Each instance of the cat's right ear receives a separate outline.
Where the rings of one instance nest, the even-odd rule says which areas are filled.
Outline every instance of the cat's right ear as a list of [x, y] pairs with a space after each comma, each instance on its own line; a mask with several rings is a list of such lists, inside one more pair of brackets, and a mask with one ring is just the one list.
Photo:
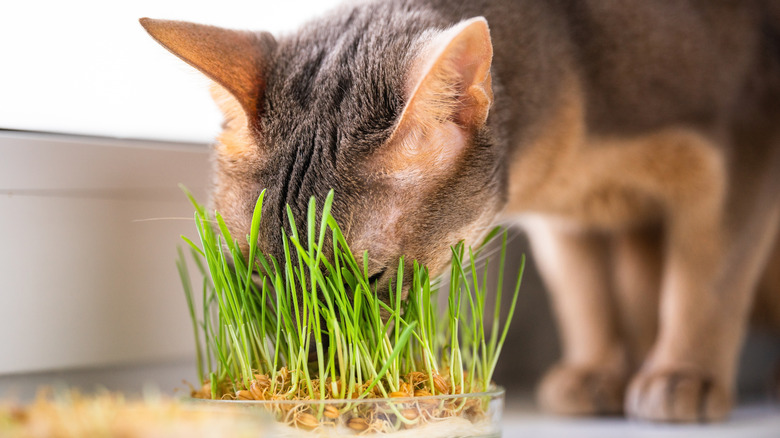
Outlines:
[[254, 123], [260, 118], [259, 109], [265, 89], [265, 71], [267, 64], [267, 55], [276, 45], [274, 38], [267, 32], [254, 32], [233, 30], [187, 22], [141, 18], [140, 23], [153, 38], [172, 53], [199, 70], [232, 95], [245, 113], [247, 123]]
[[379, 149], [382, 172], [400, 175], [433, 175], [432, 169], [446, 170], [454, 163], [468, 144], [474, 133], [485, 125], [493, 99], [491, 80], [492, 44], [487, 21], [484, 17], [476, 17], [461, 22], [443, 31], [433, 34], [424, 34], [421, 38], [422, 48], [415, 54], [406, 78], [406, 104], [387, 143], [388, 147]]
[[414, 62], [409, 75], [407, 87], [410, 91], [399, 125], [401, 127], [405, 124], [431, 126], [448, 119], [455, 122], [466, 130], [474, 129], [484, 124], [493, 99], [490, 71], [493, 53], [491, 39], [487, 21], [481, 16], [464, 21], [442, 32], [431, 40], [427, 41]]

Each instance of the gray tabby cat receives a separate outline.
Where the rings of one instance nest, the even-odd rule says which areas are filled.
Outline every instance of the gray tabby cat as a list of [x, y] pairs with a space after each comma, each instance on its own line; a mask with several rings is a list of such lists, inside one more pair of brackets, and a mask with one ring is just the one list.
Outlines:
[[290, 34], [276, 38], [265, 32], [234, 31], [190, 23], [142, 19], [143, 26], [162, 45], [210, 77], [226, 122], [214, 152], [215, 178], [212, 199], [235, 235], [247, 234], [255, 200], [262, 189], [268, 188], [259, 246], [268, 253], [280, 254], [285, 203], [300, 217], [311, 195], [322, 199], [331, 187], [337, 192], [334, 209], [354, 250], [370, 252], [373, 278], [386, 285], [401, 254], [441, 271], [449, 259], [449, 246], [460, 240], [475, 243], [496, 220], [513, 219], [527, 227], [537, 262], [552, 294], [564, 347], [563, 359], [543, 380], [538, 395], [543, 408], [562, 414], [626, 413], [637, 418], [664, 421], [720, 420], [727, 416], [733, 400], [736, 360], [754, 299], [761, 300], [764, 319], [780, 327], [780, 247], [777, 242], [780, 219], [780, 2], [773, 0], [556, 0], [480, 1], [397, 0], [348, 4]]

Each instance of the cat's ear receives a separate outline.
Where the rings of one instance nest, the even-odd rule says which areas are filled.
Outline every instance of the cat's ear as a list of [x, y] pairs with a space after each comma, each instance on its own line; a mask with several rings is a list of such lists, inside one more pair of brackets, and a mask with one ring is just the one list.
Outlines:
[[258, 120], [259, 105], [265, 90], [265, 72], [267, 55], [275, 45], [275, 41], [269, 33], [231, 30], [217, 27], [186, 22], [140, 18], [140, 23], [154, 39], [171, 52], [203, 73], [231, 94], [246, 114], [248, 121]]
[[397, 127], [402, 130], [406, 128], [426, 128], [445, 121], [452, 121], [466, 129], [476, 129], [485, 123], [493, 99], [490, 70], [493, 50], [487, 21], [482, 17], [477, 17], [462, 22], [437, 35], [425, 44], [413, 63], [407, 82], [407, 103]]

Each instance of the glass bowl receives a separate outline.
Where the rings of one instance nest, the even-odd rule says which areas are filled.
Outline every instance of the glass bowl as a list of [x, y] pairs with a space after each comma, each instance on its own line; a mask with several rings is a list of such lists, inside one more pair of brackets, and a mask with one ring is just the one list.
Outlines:
[[395, 438], [468, 438], [501, 437], [500, 427], [505, 393], [504, 388], [496, 387], [490, 391], [457, 395], [445, 395], [414, 397], [361, 399], [252, 401], [238, 400], [207, 400], [193, 399], [193, 403], [224, 408], [245, 409], [247, 414], [264, 417], [268, 420], [266, 424], [270, 436], [297, 437], [387, 436]]

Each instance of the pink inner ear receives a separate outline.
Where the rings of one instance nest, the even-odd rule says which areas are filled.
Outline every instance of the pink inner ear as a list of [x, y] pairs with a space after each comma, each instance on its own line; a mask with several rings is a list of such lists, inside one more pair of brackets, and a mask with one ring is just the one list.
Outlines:
[[427, 131], [446, 121], [454, 122], [468, 130], [472, 130], [484, 124], [492, 99], [490, 79], [490, 66], [492, 58], [492, 49], [487, 23], [484, 18], [478, 17], [461, 23], [443, 32], [428, 42], [420, 53], [411, 71], [409, 85], [409, 98], [396, 130], [401, 135], [410, 131]]
[[396, 184], [407, 185], [419, 184], [448, 174], [453, 171], [458, 159], [463, 153], [468, 143], [468, 133], [456, 124], [452, 122], [444, 122], [427, 131], [426, 135], [416, 135], [416, 131], [411, 131], [401, 138], [386, 147], [388, 153], [382, 154], [379, 158], [383, 173], [393, 178]]
[[435, 37], [420, 53], [411, 73], [409, 99], [398, 124], [387, 145], [379, 154], [382, 172], [393, 176], [399, 181], [416, 183], [424, 179], [434, 178], [453, 168], [470, 141], [470, 136], [484, 124], [492, 101], [492, 93], [490, 89], [490, 63], [492, 59], [492, 49], [487, 23], [484, 18], [478, 17], [459, 24]]

